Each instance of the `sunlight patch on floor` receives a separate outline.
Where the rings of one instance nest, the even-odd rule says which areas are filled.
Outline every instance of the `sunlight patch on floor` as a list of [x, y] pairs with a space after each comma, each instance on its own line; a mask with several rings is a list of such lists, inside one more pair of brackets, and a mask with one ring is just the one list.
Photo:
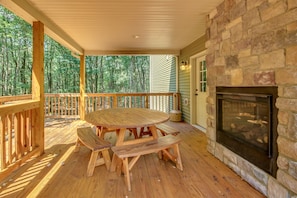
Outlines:
[[58, 160], [52, 169], [51, 169], [35, 187], [28, 196], [29, 197], [37, 197], [39, 194], [47, 184], [52, 178], [59, 169], [64, 163], [71, 154], [73, 153], [74, 149], [75, 146], [71, 146], [59, 160], [59, 162]]
[[7, 181], [3, 183], [2, 182], [0, 197], [4, 197], [12, 195], [17, 192], [24, 190], [24, 188], [32, 182], [43, 169], [49, 166], [50, 161], [51, 161], [54, 159], [55, 155], [49, 155], [38, 162], [37, 162], [28, 168], [22, 175], [18, 176], [16, 176], [17, 178], [15, 179], [11, 178]]

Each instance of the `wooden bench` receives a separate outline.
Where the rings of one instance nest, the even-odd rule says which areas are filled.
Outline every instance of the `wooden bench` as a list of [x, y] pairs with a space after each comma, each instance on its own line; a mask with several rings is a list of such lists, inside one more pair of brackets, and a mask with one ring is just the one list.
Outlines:
[[[92, 151], [87, 170], [87, 176], [92, 176], [94, 171], [94, 167], [104, 164], [106, 165], [107, 170], [109, 170], [111, 163], [109, 152], [109, 148], [111, 148], [111, 143], [100, 138], [95, 134], [91, 127], [86, 127], [84, 128], [78, 128], [77, 131], [77, 136], [78, 136], [76, 145], [75, 152], [79, 151], [81, 145], [83, 145], [90, 149]], [[102, 154], [102, 158], [100, 155], [98, 154]]]
[[[175, 136], [179, 134], [180, 132], [175, 128], [171, 126], [166, 123], [159, 123], [161, 124], [156, 124], [157, 131], [158, 130], [159, 130], [163, 136], [169, 135], [170, 134]], [[151, 137], [151, 132], [148, 130], [146, 131], [142, 128], [140, 132], [139, 138], [140, 137], [141, 137], [145, 135], [150, 135]]]
[[[181, 140], [178, 136], [169, 135], [163, 136], [157, 139], [141, 143], [121, 146], [116, 146], [112, 147], [112, 150], [116, 156], [118, 156], [123, 162], [117, 167], [118, 171], [122, 171], [125, 176], [125, 182], [129, 191], [131, 191], [130, 173], [129, 172], [133, 167], [139, 158], [143, 155], [152, 153], [156, 153], [161, 151], [164, 156], [169, 159], [175, 163], [177, 168], [183, 171], [183, 168], [179, 148], [179, 144]], [[129, 164], [128, 158], [133, 157]]]
[[179, 134], [180, 132], [175, 128], [165, 123], [160, 123], [162, 124], [158, 124], [157, 123], [156, 128], [159, 130], [163, 136], [168, 135], [170, 134], [175, 136]]

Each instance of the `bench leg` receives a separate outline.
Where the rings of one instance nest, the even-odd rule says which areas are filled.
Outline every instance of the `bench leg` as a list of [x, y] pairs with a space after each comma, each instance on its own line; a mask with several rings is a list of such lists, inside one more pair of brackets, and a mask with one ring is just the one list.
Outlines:
[[110, 170], [111, 162], [110, 156], [108, 150], [107, 149], [102, 151], [102, 155], [104, 160], [105, 165], [108, 171]]
[[175, 162], [178, 169], [183, 170], [183, 168], [180, 152], [178, 143], [177, 145], [176, 143], [173, 147], [173, 152], [176, 157], [176, 162]]
[[124, 158], [123, 161], [123, 167], [125, 179], [126, 186], [127, 184], [128, 191], [131, 191], [131, 185], [130, 176], [129, 169], [128, 158]]
[[96, 165], [97, 158], [99, 153], [99, 151], [93, 151], [91, 154], [91, 155], [88, 165], [87, 172], [87, 176], [89, 177], [93, 175], [94, 169]]
[[[180, 153], [179, 146], [180, 145], [176, 144], [174, 145], [173, 145], [171, 149], [166, 149], [162, 150], [163, 156], [162, 156], [164, 161], [165, 160], [169, 159], [176, 164], [176, 167], [182, 171], [183, 169], [182, 160], [181, 162], [181, 157]], [[172, 153], [169, 151], [172, 150]]]
[[79, 137], [76, 142], [76, 143], [75, 147], [74, 152], [78, 152], [80, 149], [82, 143], [80, 142]]

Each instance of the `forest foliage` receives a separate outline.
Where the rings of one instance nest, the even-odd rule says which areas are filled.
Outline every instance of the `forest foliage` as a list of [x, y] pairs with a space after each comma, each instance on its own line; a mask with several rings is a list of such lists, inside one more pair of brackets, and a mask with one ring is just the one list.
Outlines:
[[[4, 7], [0, 6], [0, 85], [0, 96], [30, 94], [31, 92], [32, 58], [32, 26], [15, 15]], [[86, 56], [86, 92], [91, 93], [137, 92], [149, 92], [150, 56]], [[69, 50], [46, 35], [45, 34], [44, 45], [44, 50], [45, 54], [44, 61], [44, 87], [45, 93], [79, 93], [80, 60], [71, 55]]]

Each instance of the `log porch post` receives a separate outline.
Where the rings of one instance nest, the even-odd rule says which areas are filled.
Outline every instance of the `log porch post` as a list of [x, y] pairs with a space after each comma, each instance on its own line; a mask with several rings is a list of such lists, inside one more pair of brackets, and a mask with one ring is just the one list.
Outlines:
[[85, 94], [85, 57], [84, 55], [80, 55], [80, 106], [79, 104], [80, 112], [79, 110], [80, 114], [80, 119], [83, 120], [85, 119], [85, 96], [84, 98]]
[[33, 23], [33, 54], [32, 77], [32, 100], [38, 100], [40, 103], [39, 108], [35, 109], [34, 112], [33, 124], [34, 128], [33, 136], [35, 144], [40, 148], [38, 154], [41, 155], [44, 151], [44, 26], [42, 22], [38, 21]]

